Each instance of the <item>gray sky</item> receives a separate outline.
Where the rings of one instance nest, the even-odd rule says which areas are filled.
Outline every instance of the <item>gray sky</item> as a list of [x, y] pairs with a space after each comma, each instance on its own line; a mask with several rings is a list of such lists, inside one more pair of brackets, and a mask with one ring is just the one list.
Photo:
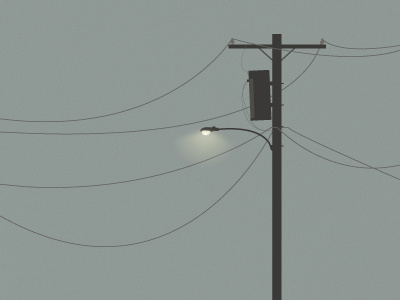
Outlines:
[[[351, 47], [374, 47], [400, 44], [398, 1], [289, 1], [2, 1], [0, 5], [0, 80], [1, 118], [28, 120], [61, 120], [87, 118], [122, 111], [154, 99], [176, 88], [204, 68], [234, 38], [256, 43], [271, 43], [272, 34], [281, 32], [283, 43], [318, 44], [322, 38], [334, 44]], [[35, 235], [1, 219], [1, 277], [3, 298], [11, 299], [271, 299], [271, 152], [266, 148], [242, 180], [211, 210], [184, 228], [162, 238], [135, 246], [118, 248], [88, 248], [64, 244]], [[337, 165], [312, 155], [283, 137], [283, 299], [395, 299], [399, 293], [399, 181], [376, 171]], [[257, 139], [224, 155], [181, 171], [136, 182], [92, 188], [62, 189], [31, 189], [1, 186], [1, 216], [44, 235], [76, 243], [102, 245], [128, 244], [154, 238], [181, 226], [198, 215], [219, 199], [240, 177], [263, 146], [263, 139]], [[88, 185], [128, 180], [158, 174], [189, 165], [226, 151], [253, 137], [250, 133], [223, 131], [208, 137], [200, 136], [201, 126], [239, 127], [253, 129], [241, 112], [217, 120], [165, 130], [113, 135], [57, 136], [1, 134], [0, 184], [48, 186]], [[318, 57], [302, 77], [283, 92], [283, 124], [317, 141], [373, 166], [399, 165], [399, 74], [400, 52], [389, 55], [366, 58], [346, 58]], [[176, 125], [212, 118], [241, 109], [241, 89], [248, 76], [244, 70], [272, 69], [270, 60], [259, 51], [226, 49], [210, 67], [190, 82], [169, 95], [140, 108], [108, 117], [76, 122], [52, 123], [31, 123], [0, 121], [2, 131], [57, 132], [98, 132], [136, 130]], [[308, 66], [314, 56], [292, 53], [283, 62], [283, 83], [288, 84]], [[345, 164], [358, 164], [286, 130], [289, 136], [315, 153]], [[360, 55], [386, 52], [400, 48], [372, 51], [343, 50], [329, 46], [319, 54]], [[271, 121], [260, 121], [257, 126], [265, 129], [271, 126]], [[398, 168], [382, 169], [400, 178]], [[248, 106], [248, 87], [243, 93]]]

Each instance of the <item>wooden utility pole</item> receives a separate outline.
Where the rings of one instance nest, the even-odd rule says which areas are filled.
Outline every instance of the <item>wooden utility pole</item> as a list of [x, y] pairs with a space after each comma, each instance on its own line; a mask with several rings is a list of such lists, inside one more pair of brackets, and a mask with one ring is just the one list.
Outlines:
[[293, 44], [282, 44], [282, 34], [272, 34], [272, 44], [267, 45], [265, 44], [258, 45], [252, 44], [246, 44], [242, 45], [234, 44], [228, 46], [232, 49], [259, 49], [267, 55], [262, 49], [272, 49], [272, 124], [273, 128], [272, 135], [272, 300], [282, 300], [282, 131], [282, 59], [282, 49], [315, 49], [326, 48], [326, 45], [316, 44], [303, 45]]

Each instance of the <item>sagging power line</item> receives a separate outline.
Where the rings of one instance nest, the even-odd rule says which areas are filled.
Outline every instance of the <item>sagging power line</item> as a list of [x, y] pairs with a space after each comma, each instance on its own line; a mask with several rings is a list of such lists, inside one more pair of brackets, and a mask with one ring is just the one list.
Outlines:
[[[395, 53], [400, 52], [400, 50], [395, 50], [388, 52], [375, 54], [363, 55], [336, 55], [322, 54], [318, 54], [318, 56], [328, 57], [343, 58], [359, 58], [370, 57], [386, 55]], [[236, 41], [242, 42], [248, 44], [247, 48], [260, 48], [271, 49], [275, 50], [291, 52], [299, 54], [308, 55], [315, 55], [315, 54], [304, 52], [291, 50], [279, 49], [273, 48], [275, 47], [268, 46], [261, 44], [257, 44], [237, 39], [233, 39]], [[236, 48], [235, 45], [230, 45], [231, 48]], [[287, 45], [290, 49], [291, 44]], [[323, 39], [320, 41], [324, 41]], [[295, 48], [297, 47], [292, 47]]]
[[393, 178], [400, 180], [400, 178], [397, 177], [385, 172], [379, 170], [381, 169], [399, 167], [400, 165], [400, 164], [393, 165], [380, 167], [374, 167], [367, 164], [334, 149], [312, 139], [296, 131], [289, 127], [283, 126], [281, 127], [286, 128], [299, 135], [313, 142], [330, 150], [348, 158], [357, 162], [364, 165], [365, 166], [356, 166], [338, 162], [324, 157], [312, 151], [301, 145], [294, 140], [282, 131], [283, 134], [290, 140], [294, 143], [308, 152], [330, 162], [348, 167], [366, 169], [373, 169]]
[[[231, 151], [235, 150], [244, 145], [255, 139], [257, 137], [254, 137], [228, 150], [216, 155], [198, 162], [182, 167], [172, 170], [160, 173], [138, 178], [121, 181], [107, 183], [84, 185], [57, 186], [36, 186], [30, 185], [12, 184], [0, 183], [0, 187], [1, 186], [20, 188], [43, 189], [66, 189], [85, 188], [89, 188], [107, 186], [120, 184], [131, 183], [144, 180], [153, 178], [169, 174], [189, 168], [211, 160], [226, 154]], [[269, 128], [262, 133], [264, 133], [272, 128]]]
[[[53, 123], [74, 122], [91, 120], [96, 119], [103, 118], [120, 114], [142, 107], [158, 100], [170, 94], [185, 85], [193, 79], [199, 75], [205, 70], [225, 51], [228, 46], [233, 45], [233, 41], [238, 41], [243, 42], [251, 46], [254, 46], [260, 48], [264, 48], [275, 49], [271, 47], [264, 47], [261, 45], [232, 38], [230, 41], [216, 57], [200, 71], [192, 77], [177, 87], [170, 91], [156, 98], [136, 106], [123, 110], [111, 113], [96, 116], [81, 118], [74, 119], [56, 120], [30, 120], [26, 119], [6, 118], [0, 118], [0, 120], [7, 121], [17, 122], [38, 123]], [[396, 50], [391, 52], [376, 54], [356, 56], [329, 55], [315, 54], [296, 51], [292, 50], [278, 49], [276, 50], [283, 51], [287, 51], [290, 53], [292, 52], [300, 54], [333, 57], [350, 57], [368, 57], [385, 55], [394, 53], [400, 51], [400, 50]], [[333, 44], [329, 43], [330, 45], [341, 48], [350, 49], [377, 49], [390, 48], [399, 46], [400, 45], [389, 46], [370, 48], [354, 48], [338, 46]]]
[[400, 47], [400, 45], [383, 46], [375, 47], [348, 47], [336, 45], [327, 41], [323, 39], [324, 42], [329, 45], [335, 47], [344, 49], [355, 50], [373, 50], [382, 49], [393, 48]]
[[123, 110], [116, 112], [90, 117], [74, 119], [60, 120], [28, 120], [24, 119], [2, 118], [0, 116], [0, 120], [7, 121], [19, 122], [40, 123], [52, 123], [73, 122], [84, 121], [102, 118], [112, 116], [130, 111], [142, 107], [158, 100], [168, 95], [182, 87], [202, 73], [205, 70], [226, 50], [229, 44], [229, 42], [218, 55], [200, 71], [192, 77], [177, 87], [170, 91], [156, 98], [136, 106]]
[[38, 232], [26, 227], [19, 224], [1, 215], [0, 214], [0, 218], [24, 230], [47, 239], [48, 239], [62, 243], [76, 246], [96, 248], [115, 248], [132, 246], [150, 242], [168, 235], [181, 229], [188, 225], [203, 215], [207, 212], [223, 199], [236, 185], [244, 176], [252, 166], [259, 156], [265, 147], [267, 143], [265, 142], [263, 146], [256, 156], [250, 164], [242, 174], [234, 183], [221, 197], [205, 210], [198, 215], [182, 225], [161, 235], [141, 241], [122, 244], [108, 245], [98, 245], [73, 242], [54, 237]]
[[[176, 128], [196, 124], [213, 120], [220, 118], [226, 117], [245, 110], [250, 107], [243, 104], [241, 109], [221, 115], [214, 117], [197, 121], [174, 125], [155, 128], [144, 129], [132, 130], [121, 131], [101, 132], [75, 132], [71, 133], [65, 132], [36, 132], [14, 131], [0, 131], [0, 134], [13, 134], [36, 135], [54, 135], [69, 136], [78, 135], [76, 136], [83, 135], [97, 135], [120, 134], [127, 134], [145, 132]], [[314, 57], [308, 65], [297, 77], [284, 87], [283, 86], [282, 91], [289, 87], [301, 77], [309, 68], [314, 61], [316, 57], [315, 55]], [[244, 84], [242, 91], [242, 100], [243, 98], [243, 91], [245, 86]], [[264, 129], [256, 128], [261, 131]], [[318, 50], [316, 54], [320, 51]]]

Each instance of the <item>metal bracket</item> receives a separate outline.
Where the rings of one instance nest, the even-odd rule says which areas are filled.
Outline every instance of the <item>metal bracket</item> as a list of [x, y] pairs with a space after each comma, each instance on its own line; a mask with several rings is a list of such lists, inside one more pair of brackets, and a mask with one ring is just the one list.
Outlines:
[[293, 51], [296, 49], [294, 48], [284, 56], [281, 60], [282, 61]]
[[273, 59], [265, 52], [260, 48], [258, 48], [261, 52], [265, 54], [268, 58], [270, 58], [271, 61]]

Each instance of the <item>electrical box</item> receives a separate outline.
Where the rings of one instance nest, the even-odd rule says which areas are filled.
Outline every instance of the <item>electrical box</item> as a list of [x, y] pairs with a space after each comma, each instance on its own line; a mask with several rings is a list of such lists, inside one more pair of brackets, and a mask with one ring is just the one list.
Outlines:
[[249, 79], [250, 105], [250, 116], [252, 121], [263, 120], [271, 120], [271, 104], [270, 83], [269, 70], [257, 70], [255, 71], [248, 71]]

